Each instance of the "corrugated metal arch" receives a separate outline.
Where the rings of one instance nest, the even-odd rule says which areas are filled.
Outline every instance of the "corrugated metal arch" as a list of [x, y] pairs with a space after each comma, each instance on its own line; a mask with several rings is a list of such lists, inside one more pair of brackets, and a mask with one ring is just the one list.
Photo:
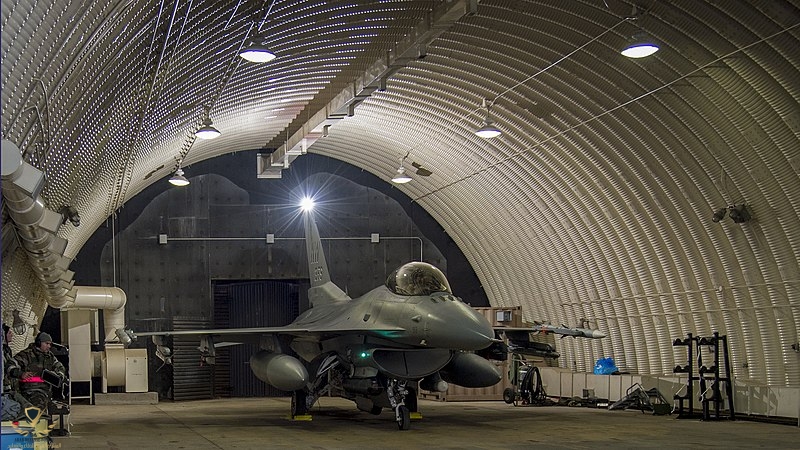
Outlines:
[[[3, 135], [24, 150], [27, 161], [45, 171], [49, 181], [42, 195], [52, 209], [71, 203], [80, 209], [84, 225], [60, 229], [72, 257], [112, 211], [153, 182], [162, 182], [181, 161], [191, 177], [191, 163], [234, 151], [283, 144], [340, 93], [356, 92], [359, 77], [416, 28], [431, 24], [447, 29], [419, 50], [419, 57], [396, 61], [383, 89], [359, 99], [352, 116], [330, 121], [330, 130], [307, 149], [356, 165], [389, 180], [404, 155], [434, 172], [399, 188], [435, 217], [470, 260], [493, 306], [522, 306], [525, 318], [577, 325], [582, 319], [610, 334], [601, 341], [558, 340], [562, 366], [589, 371], [598, 357], [613, 356], [621, 368], [641, 373], [668, 374], [685, 356], [670, 343], [687, 332], [728, 334], [736, 377], [776, 386], [800, 386], [800, 362], [790, 345], [800, 340], [800, 58], [800, 9], [796, 1], [652, 1], [646, 14], [628, 21], [633, 1], [481, 1], [473, 12], [467, 2], [411, 1], [328, 3], [278, 0], [262, 30], [280, 54], [273, 64], [257, 66], [240, 62], [234, 54], [264, 15], [259, 2], [192, 1], [175, 3], [135, 1], [99, 4], [20, 1], [3, 10]], [[661, 52], [640, 61], [620, 57], [618, 47], [640, 29], [663, 43]], [[749, 205], [755, 219], [742, 224], [710, 222], [713, 210], [744, 202]], [[471, 133], [483, 122], [482, 99], [496, 99], [491, 113], [504, 136], [484, 141]], [[4, 264], [2, 281], [12, 283], [15, 297], [38, 305], [35, 291], [18, 293], [30, 271]], [[192, 137], [206, 105], [223, 136], [212, 142], [195, 142]], [[436, 23], [431, 12], [464, 4], [456, 23]]]

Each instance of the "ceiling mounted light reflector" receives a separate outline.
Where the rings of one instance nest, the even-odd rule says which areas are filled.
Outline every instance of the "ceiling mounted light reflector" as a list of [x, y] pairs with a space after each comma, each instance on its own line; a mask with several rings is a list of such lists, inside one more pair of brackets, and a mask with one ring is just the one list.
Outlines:
[[251, 62], [258, 63], [265, 63], [270, 61], [276, 58], [276, 55], [269, 50], [265, 45], [261, 44], [254, 43], [247, 48], [240, 52], [239, 56]]
[[405, 168], [401, 165], [397, 170], [397, 174], [393, 179], [392, 177], [392, 182], [398, 184], [404, 184], [409, 182], [413, 179], [405, 173]]
[[475, 134], [481, 138], [488, 139], [496, 137], [503, 133], [495, 126], [494, 126], [492, 121], [486, 121], [483, 127], [475, 131]]
[[190, 184], [189, 180], [185, 177], [182, 169], [178, 168], [174, 174], [169, 180], [170, 183], [176, 186], [185, 186]]
[[622, 55], [631, 58], [641, 58], [649, 56], [657, 52], [660, 48], [654, 40], [643, 34], [639, 34], [634, 36], [625, 48], [621, 52]]
[[195, 134], [197, 138], [204, 139], [213, 139], [221, 135], [221, 132], [213, 126], [210, 118], [207, 116], [203, 123], [203, 126], [197, 130]]

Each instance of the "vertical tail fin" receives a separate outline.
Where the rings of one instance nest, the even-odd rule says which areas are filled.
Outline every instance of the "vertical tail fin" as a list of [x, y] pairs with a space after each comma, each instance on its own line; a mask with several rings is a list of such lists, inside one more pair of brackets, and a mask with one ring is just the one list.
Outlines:
[[311, 286], [308, 293], [311, 306], [321, 303], [326, 303], [350, 300], [349, 296], [331, 281], [327, 263], [323, 250], [319, 233], [312, 211], [304, 211], [304, 224], [309, 276]]

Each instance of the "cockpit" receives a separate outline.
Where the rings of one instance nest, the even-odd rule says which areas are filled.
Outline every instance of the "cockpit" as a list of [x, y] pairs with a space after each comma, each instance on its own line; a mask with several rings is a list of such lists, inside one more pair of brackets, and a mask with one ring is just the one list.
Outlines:
[[396, 294], [410, 296], [429, 295], [438, 292], [444, 292], [452, 294], [450, 286], [444, 274], [437, 268], [431, 264], [420, 262], [410, 262], [402, 266], [390, 274], [386, 281], [386, 287]]

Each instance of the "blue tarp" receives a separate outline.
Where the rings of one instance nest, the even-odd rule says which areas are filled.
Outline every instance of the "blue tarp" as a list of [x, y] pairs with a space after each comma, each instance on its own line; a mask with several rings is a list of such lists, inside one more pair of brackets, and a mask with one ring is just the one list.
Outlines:
[[619, 371], [611, 357], [607, 357], [598, 359], [594, 368], [594, 374], [603, 375], [607, 375], [612, 374]]

